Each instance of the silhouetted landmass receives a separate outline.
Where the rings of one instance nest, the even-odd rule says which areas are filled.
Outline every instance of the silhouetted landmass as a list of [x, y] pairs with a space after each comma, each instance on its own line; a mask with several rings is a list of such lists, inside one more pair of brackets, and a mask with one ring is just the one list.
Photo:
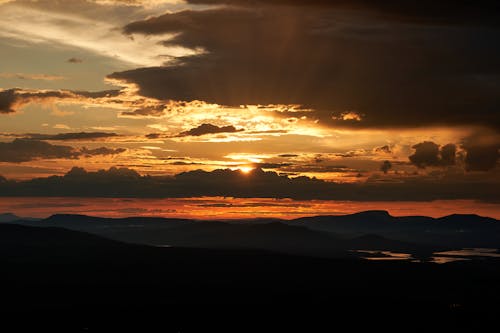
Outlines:
[[288, 221], [272, 219], [216, 221], [201, 221], [182, 219], [170, 219], [142, 217], [116, 219], [92, 217], [81, 215], [69, 215], [59, 214], [40, 221], [18, 221], [17, 223], [34, 226], [57, 227], [62, 227], [73, 230], [83, 231], [121, 241], [131, 243], [160, 246], [175, 246], [201, 248], [238, 249], [255, 249], [275, 251], [293, 254], [333, 257], [353, 257], [351, 250], [365, 249], [370, 250], [389, 250], [432, 253], [431, 251], [413, 243], [390, 240], [379, 236], [374, 240], [364, 243], [357, 237], [347, 237], [335, 233], [313, 230], [305, 225], [290, 225]]
[[383, 211], [367, 211], [349, 215], [305, 217], [293, 220], [265, 219], [251, 219], [216, 221], [144, 217], [114, 218], [103, 218], [80, 215], [69, 215], [59, 214], [40, 221], [19, 221], [15, 222], [24, 225], [61, 227], [73, 230], [86, 232], [125, 242], [158, 246], [172, 246], [233, 249], [237, 248], [269, 250], [293, 254], [334, 257], [353, 257], [352, 250], [383, 250], [410, 253], [425, 261], [433, 252], [466, 248], [498, 248], [500, 243], [500, 223], [495, 219], [473, 215], [452, 215], [440, 218], [420, 216], [394, 217]]
[[12, 222], [18, 220], [22, 219], [21, 218], [11, 213], [2, 213], [4, 214], [0, 214], [0, 222]]
[[[352, 328], [366, 325], [372, 327], [400, 327], [396, 322], [408, 320], [413, 328], [435, 325], [445, 328], [461, 327], [480, 318], [483, 325], [499, 314], [500, 266], [487, 261], [455, 263], [441, 265], [417, 263], [377, 263], [358, 260], [315, 258], [252, 250], [161, 248], [126, 244], [79, 232], [50, 227], [43, 228], [1, 224], [0, 229], [0, 253], [3, 324], [14, 322], [17, 328], [28, 326], [59, 328], [69, 330], [88, 328], [92, 331], [102, 327], [144, 329], [153, 325], [167, 332], [216, 331], [260, 331], [300, 329], [308, 331], [347, 324]], [[271, 224], [268, 228], [282, 230], [287, 226]]]
[[500, 243], [500, 223], [496, 219], [474, 215], [464, 215], [456, 214], [438, 218], [433, 218], [422, 216], [393, 217], [384, 211], [370, 211], [340, 216], [326, 216], [306, 217], [293, 220], [290, 224], [307, 226], [313, 230], [355, 235], [372, 233], [389, 238], [407, 242], [446, 247], [490, 247], [497, 248]]

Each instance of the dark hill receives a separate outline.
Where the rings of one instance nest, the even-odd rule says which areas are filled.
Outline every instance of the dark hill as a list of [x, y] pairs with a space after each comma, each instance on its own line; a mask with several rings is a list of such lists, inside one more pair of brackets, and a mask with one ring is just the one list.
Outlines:
[[[170, 248], [159, 248], [123, 244], [83, 233], [56, 228], [38, 228], [13, 225], [0, 225], [0, 284], [2, 288], [1, 312], [3, 325], [14, 325], [19, 330], [27, 326], [65, 331], [140, 330], [160, 327], [164, 332], [241, 331], [319, 330], [333, 323], [356, 328], [364, 325], [400, 328], [399, 321], [423, 328], [428, 326], [452, 329], [466, 325], [468, 320], [476, 326], [479, 318], [483, 326], [495, 321], [500, 309], [498, 302], [500, 295], [500, 266], [487, 261], [441, 265], [406, 263], [381, 263], [284, 255], [266, 251]], [[264, 228], [282, 231], [286, 226], [273, 224]]]
[[[56, 226], [74, 230], [83, 231], [123, 242], [148, 245], [203, 248], [245, 249], [255, 249], [275, 251], [293, 254], [320, 256], [351, 256], [349, 250], [358, 246], [360, 242], [328, 232], [314, 230], [304, 225], [288, 225], [285, 221], [272, 219], [268, 221], [260, 220], [253, 224], [247, 219], [243, 223], [231, 221], [201, 221], [174, 219], [150, 218], [125, 218], [119, 219], [97, 218], [81, 215], [56, 215], [39, 222], [31, 222], [26, 224], [33, 226]], [[381, 249], [390, 250], [397, 242], [399, 251], [401, 243], [380, 237], [374, 249]], [[361, 248], [366, 249], [372, 249], [372, 243], [367, 243]], [[404, 249], [411, 249], [416, 247], [407, 242]]]
[[[146, 217], [114, 218], [103, 218], [80, 215], [55, 215], [41, 221], [15, 221], [20, 224], [35, 226], [55, 226], [89, 233], [124, 242], [151, 245], [214, 248], [238, 248], [261, 249], [319, 256], [334, 256], [343, 255], [350, 249], [392, 250], [424, 253], [469, 247], [498, 248], [500, 243], [500, 222], [494, 219], [473, 215], [452, 215], [437, 219], [423, 216], [393, 217], [385, 211], [368, 211], [342, 216], [320, 216], [300, 218], [291, 221], [272, 219], [208, 221]], [[365, 238], [358, 238], [368, 234], [380, 236], [376, 241]]]
[[2, 213], [4, 214], [0, 214], [0, 223], [7, 222], [12, 222], [18, 220], [22, 219], [21, 218], [11, 213]]

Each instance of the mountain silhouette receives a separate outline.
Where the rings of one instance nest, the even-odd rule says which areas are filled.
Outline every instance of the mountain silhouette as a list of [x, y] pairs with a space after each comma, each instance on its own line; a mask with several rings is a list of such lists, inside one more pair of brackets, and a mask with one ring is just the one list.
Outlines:
[[[317, 258], [246, 249], [166, 248], [127, 244], [86, 233], [54, 227], [38, 227], [2, 224], [0, 228], [0, 282], [3, 286], [1, 310], [4, 325], [13, 324], [19, 329], [29, 326], [56, 328], [66, 331], [94, 329], [142, 329], [159, 326], [168, 332], [211, 330], [220, 331], [243, 331], [307, 329], [319, 330], [333, 322], [358, 327], [351, 317], [364, 318], [362, 322], [372, 325], [383, 317], [386, 328], [400, 321], [411, 321], [418, 314], [421, 318], [411, 327], [442, 324], [444, 328], [462, 327], [467, 319], [476, 324], [480, 317], [482, 325], [495, 321], [500, 310], [498, 303], [500, 295], [500, 266], [488, 261], [450, 263], [445, 265], [404, 262], [371, 262], [354, 259]], [[273, 232], [303, 235], [304, 228], [272, 223], [268, 225], [243, 225], [249, 234]], [[381, 237], [370, 235], [357, 239], [364, 242], [379, 242]], [[212, 225], [220, 230], [234, 226], [221, 224]], [[203, 223], [202, 228], [210, 228], [210, 223]], [[318, 234], [309, 230], [310, 235]]]
[[[27, 222], [19, 222], [25, 225], [52, 227], [61, 227], [74, 230], [87, 232], [123, 242], [148, 245], [205, 248], [244, 249], [257, 249], [282, 252], [286, 253], [319, 256], [348, 257], [352, 256], [351, 250], [356, 249], [379, 250], [403, 250], [412, 251], [421, 250], [419, 245], [378, 236], [376, 241], [362, 242], [358, 235], [344, 235], [312, 228], [305, 224], [293, 224], [288, 221], [272, 219], [217, 221], [201, 221], [181, 219], [172, 219], [141, 217], [115, 219], [73, 215], [58, 214], [41, 221]], [[359, 215], [358, 219], [375, 216], [385, 218], [384, 212], [370, 212]]]
[[18, 220], [22, 219], [21, 218], [11, 213], [2, 213], [4, 214], [0, 214], [0, 223], [5, 222], [12, 222]]
[[160, 246], [175, 246], [199, 248], [254, 249], [277, 251], [286, 253], [319, 256], [348, 257], [352, 255], [352, 250], [373, 250], [402, 251], [428, 257], [432, 252], [474, 247], [497, 248], [500, 243], [500, 223], [494, 219], [473, 215], [452, 215], [439, 218], [420, 216], [392, 217], [387, 211], [375, 210], [340, 216], [319, 216], [299, 218], [294, 220], [264, 219], [252, 219], [209, 221], [153, 217], [105, 218], [80, 215], [57, 214], [41, 221], [16, 221], [17, 224], [41, 227], [60, 227], [77, 231], [81, 231], [119, 241], [130, 243]]

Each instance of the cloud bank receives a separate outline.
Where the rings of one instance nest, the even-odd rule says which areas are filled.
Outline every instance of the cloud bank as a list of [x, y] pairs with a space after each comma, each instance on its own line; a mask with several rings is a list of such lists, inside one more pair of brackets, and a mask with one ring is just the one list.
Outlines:
[[[187, 101], [198, 100], [230, 106], [247, 105], [292, 104], [314, 109], [314, 115], [322, 124], [330, 126], [375, 128], [386, 127], [413, 127], [433, 125], [469, 126], [476, 125], [499, 129], [500, 45], [491, 41], [498, 39], [499, 6], [492, 3], [449, 2], [437, 4], [429, 1], [418, 2], [320, 1], [190, 1], [190, 3], [222, 4], [214, 8], [174, 12], [127, 24], [124, 29], [125, 34], [152, 36], [174, 32], [176, 36], [164, 42], [166, 46], [177, 45], [192, 49], [203, 49], [205, 53], [177, 58], [177, 65], [142, 68], [110, 74], [110, 78], [137, 84], [141, 94], [149, 97]], [[351, 120], [334, 115], [355, 114], [364, 116]]]
[[366, 201], [424, 201], [444, 199], [471, 199], [488, 201], [495, 200], [500, 197], [500, 185], [497, 180], [494, 185], [490, 179], [469, 177], [459, 178], [442, 178], [438, 184], [435, 178], [416, 178], [395, 182], [381, 182], [376, 179], [361, 183], [352, 184], [328, 182], [314, 178], [281, 176], [274, 172], [265, 172], [260, 169], [255, 169], [249, 173], [244, 173], [238, 170], [220, 169], [209, 172], [198, 170], [181, 173], [173, 177], [142, 176], [132, 169], [114, 168], [89, 173], [84, 168], [74, 168], [64, 176], [55, 176], [24, 181], [5, 181], [0, 183], [0, 196], [78, 196], [101, 197], [134, 197], [138, 198], [159, 197], [197, 197], [201, 196], [287, 198], [306, 200], [319, 199]]
[[111, 155], [123, 153], [127, 150], [123, 148], [117, 148], [115, 149], [103, 147], [94, 149], [89, 149], [85, 147], [79, 149], [69, 146], [57, 145], [53, 145], [47, 142], [36, 140], [16, 139], [11, 142], [0, 142], [0, 162], [20, 163], [40, 159], [77, 159], [81, 157], [89, 157], [99, 155]]

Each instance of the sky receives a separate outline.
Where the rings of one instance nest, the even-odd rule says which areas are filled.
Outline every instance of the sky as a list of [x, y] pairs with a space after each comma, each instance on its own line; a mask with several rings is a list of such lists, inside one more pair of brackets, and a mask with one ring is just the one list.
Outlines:
[[[74, 196], [194, 197], [199, 196], [277, 197], [305, 200], [403, 201], [462, 200], [491, 205], [500, 202], [500, 5], [493, 1], [444, 1], [290, 0], [0, 0], [0, 193], [4, 195], [40, 196], [47, 195]], [[111, 192], [101, 185], [118, 188], [124, 181], [131, 186]], [[166, 184], [174, 190], [159, 189]]]

